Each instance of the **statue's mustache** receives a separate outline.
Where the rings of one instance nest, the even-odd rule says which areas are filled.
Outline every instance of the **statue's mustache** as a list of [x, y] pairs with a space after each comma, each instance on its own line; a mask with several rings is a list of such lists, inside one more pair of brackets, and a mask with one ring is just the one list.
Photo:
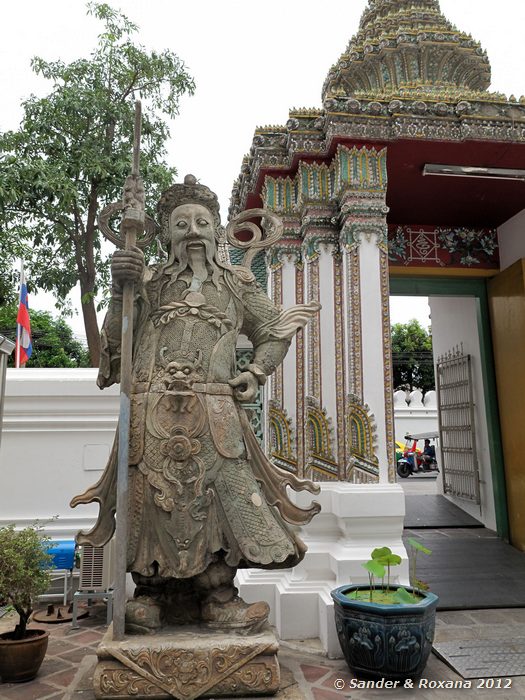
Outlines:
[[179, 267], [182, 265], [187, 266], [189, 258], [188, 247], [198, 241], [204, 248], [207, 262], [212, 261], [216, 252], [216, 246], [214, 242], [207, 239], [203, 239], [196, 236], [192, 236], [183, 238], [176, 242], [171, 248], [168, 260], [168, 267], [179, 262]]
[[181, 273], [189, 267], [193, 272], [193, 259], [189, 257], [188, 246], [198, 240], [203, 245], [205, 252], [205, 258], [207, 266], [211, 267], [212, 272], [211, 276], [214, 283], [218, 288], [219, 284], [219, 266], [216, 258], [217, 248], [215, 241], [199, 238], [195, 236], [181, 239], [171, 246], [167, 263], [163, 271], [172, 277], [170, 284], [176, 281]]

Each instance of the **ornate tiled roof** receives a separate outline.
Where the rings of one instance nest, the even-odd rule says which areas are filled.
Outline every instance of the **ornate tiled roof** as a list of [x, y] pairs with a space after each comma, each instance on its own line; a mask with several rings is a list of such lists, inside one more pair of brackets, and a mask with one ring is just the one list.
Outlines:
[[391, 97], [424, 94], [469, 96], [473, 93], [485, 91], [490, 84], [490, 65], [486, 54], [479, 44], [469, 35], [457, 30], [441, 13], [438, 0], [369, 0], [369, 6], [363, 14], [358, 32], [350, 42], [345, 52], [331, 69], [323, 87], [323, 99], [352, 97], [364, 95], [385, 96]]
[[298, 189], [297, 173], [301, 171], [309, 186], [314, 184], [314, 164], [330, 163], [339, 143], [351, 146], [368, 141], [392, 142], [406, 139], [458, 143], [470, 141], [525, 144], [525, 96], [519, 99], [488, 91], [490, 80], [490, 65], [484, 50], [471, 36], [457, 30], [441, 13], [438, 0], [369, 0], [357, 33], [338, 62], [330, 71], [323, 87], [323, 108], [291, 109], [286, 126], [265, 126], [256, 130], [249, 153], [244, 157], [239, 176], [232, 188], [230, 216], [234, 217], [245, 208], [260, 206], [264, 188], [276, 177], [282, 187], [274, 196], [283, 198], [282, 212], [297, 209], [299, 200], [309, 202]]

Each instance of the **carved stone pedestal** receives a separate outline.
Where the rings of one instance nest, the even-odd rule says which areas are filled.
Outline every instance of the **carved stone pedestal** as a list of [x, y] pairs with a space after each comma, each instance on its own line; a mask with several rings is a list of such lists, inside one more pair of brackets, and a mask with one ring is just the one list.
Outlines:
[[227, 697], [257, 695], [273, 695], [279, 690], [280, 672], [277, 658], [278, 642], [269, 625], [258, 634], [246, 636], [188, 626], [163, 629], [161, 634], [149, 636], [130, 636], [119, 642], [112, 641], [112, 627], [110, 627], [97, 651], [99, 660], [94, 675], [93, 683], [96, 698], [108, 700], [115, 698], [154, 699], [177, 698], [181, 700], [192, 700], [199, 697]]

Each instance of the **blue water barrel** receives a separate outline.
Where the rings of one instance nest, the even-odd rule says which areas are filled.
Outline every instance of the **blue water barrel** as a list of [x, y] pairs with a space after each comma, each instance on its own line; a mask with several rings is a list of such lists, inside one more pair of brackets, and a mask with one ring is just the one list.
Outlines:
[[46, 552], [52, 556], [52, 560], [51, 564], [57, 569], [72, 569], [74, 566], [75, 544], [75, 540], [52, 540], [49, 544]]

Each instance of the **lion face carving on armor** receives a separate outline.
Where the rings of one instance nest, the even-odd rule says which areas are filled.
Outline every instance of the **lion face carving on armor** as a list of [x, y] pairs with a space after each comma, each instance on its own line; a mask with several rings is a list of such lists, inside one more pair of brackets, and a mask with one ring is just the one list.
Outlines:
[[190, 412], [195, 399], [195, 395], [192, 387], [195, 382], [202, 382], [204, 379], [204, 373], [202, 367], [202, 352], [198, 350], [195, 359], [183, 358], [179, 358], [171, 361], [165, 365], [166, 376], [163, 380], [166, 386], [166, 394], [172, 397], [173, 406], [176, 411], [183, 413]]

